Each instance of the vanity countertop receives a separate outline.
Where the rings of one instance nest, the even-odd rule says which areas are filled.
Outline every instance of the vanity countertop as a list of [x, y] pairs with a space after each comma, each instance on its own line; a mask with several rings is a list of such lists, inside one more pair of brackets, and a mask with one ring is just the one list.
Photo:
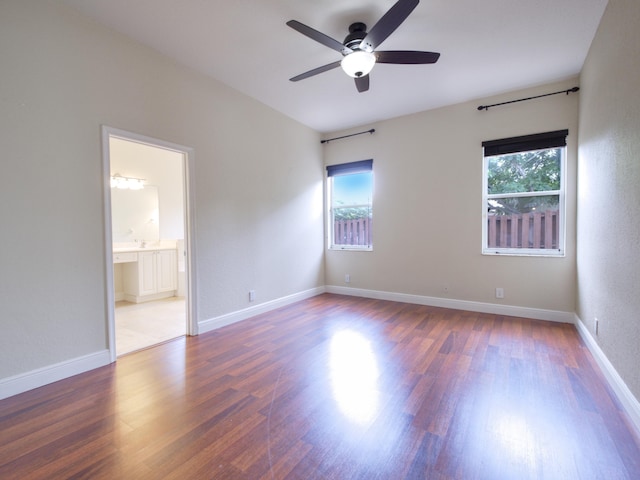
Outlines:
[[168, 250], [174, 250], [177, 248], [174, 246], [148, 246], [144, 247], [125, 247], [113, 248], [113, 253], [141, 252], [149, 251]]

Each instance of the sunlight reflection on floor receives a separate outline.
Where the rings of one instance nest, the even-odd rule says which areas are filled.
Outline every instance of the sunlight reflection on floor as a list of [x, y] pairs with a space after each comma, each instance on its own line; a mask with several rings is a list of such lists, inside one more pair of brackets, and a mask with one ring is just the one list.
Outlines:
[[376, 358], [370, 341], [360, 333], [350, 330], [341, 330], [333, 335], [330, 344], [330, 376], [333, 396], [340, 410], [349, 421], [359, 424], [366, 424], [372, 421], [378, 413], [379, 405], [379, 394], [378, 383], [379, 371]]

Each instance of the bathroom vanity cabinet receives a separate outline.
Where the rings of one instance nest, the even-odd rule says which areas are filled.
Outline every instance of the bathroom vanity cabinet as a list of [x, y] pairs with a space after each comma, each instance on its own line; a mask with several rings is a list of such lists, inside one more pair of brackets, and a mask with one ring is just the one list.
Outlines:
[[114, 252], [114, 263], [121, 263], [122, 275], [123, 298], [127, 301], [137, 303], [174, 296], [177, 288], [177, 249], [138, 249], [134, 251], [122, 251]]

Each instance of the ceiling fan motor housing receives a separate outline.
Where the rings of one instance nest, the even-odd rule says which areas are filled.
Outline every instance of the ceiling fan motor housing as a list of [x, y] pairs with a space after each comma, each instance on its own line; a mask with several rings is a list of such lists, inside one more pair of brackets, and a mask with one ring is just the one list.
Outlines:
[[344, 42], [343, 41], [344, 46], [354, 51], [360, 50], [360, 45], [362, 41], [367, 35], [366, 28], [366, 24], [361, 22], [357, 22], [350, 25], [349, 30], [350, 34], [345, 37]]

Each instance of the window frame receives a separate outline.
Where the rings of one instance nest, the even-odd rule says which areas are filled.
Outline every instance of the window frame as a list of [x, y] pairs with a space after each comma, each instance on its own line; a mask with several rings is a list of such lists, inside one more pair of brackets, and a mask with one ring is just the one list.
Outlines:
[[327, 217], [327, 247], [329, 250], [348, 251], [373, 251], [373, 240], [372, 236], [369, 244], [365, 245], [346, 245], [334, 243], [335, 235], [334, 229], [335, 223], [334, 219], [333, 196], [333, 177], [337, 176], [350, 175], [370, 172], [372, 177], [371, 194], [371, 200], [369, 204], [360, 204], [346, 205], [340, 208], [356, 208], [369, 207], [371, 212], [371, 219], [373, 210], [374, 182], [373, 159], [364, 160], [340, 164], [330, 165], [326, 166]]
[[[507, 256], [563, 257], [565, 257], [566, 219], [566, 163], [567, 153], [566, 138], [569, 130], [562, 130], [551, 132], [483, 142], [482, 191], [482, 255]], [[558, 196], [558, 241], [557, 248], [537, 248], [489, 247], [488, 206], [490, 200], [498, 198], [535, 197], [538, 196]], [[517, 153], [523, 153], [555, 149], [561, 149], [560, 162], [560, 189], [530, 192], [517, 192], [489, 194], [488, 189], [488, 167], [490, 158]]]

